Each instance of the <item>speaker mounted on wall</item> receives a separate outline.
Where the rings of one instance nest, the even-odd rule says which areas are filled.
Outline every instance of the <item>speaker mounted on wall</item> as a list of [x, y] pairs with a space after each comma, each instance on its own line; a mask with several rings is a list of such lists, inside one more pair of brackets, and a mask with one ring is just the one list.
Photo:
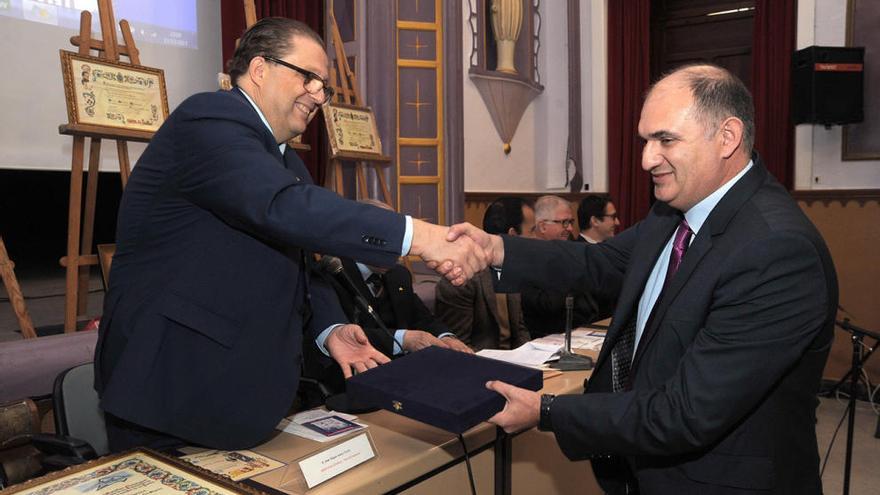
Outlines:
[[794, 124], [807, 123], [820, 124], [828, 126], [862, 122], [864, 119], [863, 110], [864, 60], [864, 47], [833, 47], [811, 46], [795, 52], [793, 56], [793, 88], [792, 111]]

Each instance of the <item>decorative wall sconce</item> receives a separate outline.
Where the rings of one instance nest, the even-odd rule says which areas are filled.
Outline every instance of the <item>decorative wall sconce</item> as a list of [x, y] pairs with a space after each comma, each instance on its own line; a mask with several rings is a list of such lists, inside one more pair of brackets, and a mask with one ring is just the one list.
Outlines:
[[[541, 19], [538, 9], [540, 0], [469, 0], [469, 23], [472, 35], [472, 50], [470, 62], [469, 76], [476, 86], [488, 110], [502, 142], [505, 155], [511, 152], [510, 143], [525, 110], [532, 100], [543, 91], [537, 66], [537, 59], [540, 43], [539, 39]], [[520, 36], [523, 31], [529, 35]]]

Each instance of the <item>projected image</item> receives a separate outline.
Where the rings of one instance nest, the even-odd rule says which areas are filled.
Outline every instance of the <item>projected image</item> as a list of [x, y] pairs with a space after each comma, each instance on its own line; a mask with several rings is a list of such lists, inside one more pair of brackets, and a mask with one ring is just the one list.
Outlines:
[[[123, 19], [128, 20], [135, 41], [197, 49], [198, 29], [196, 0], [115, 0], [112, 5], [117, 23]], [[80, 13], [86, 9], [93, 13], [92, 31], [99, 31], [97, 0], [0, 0], [0, 15], [71, 29], [78, 30], [80, 21]]]

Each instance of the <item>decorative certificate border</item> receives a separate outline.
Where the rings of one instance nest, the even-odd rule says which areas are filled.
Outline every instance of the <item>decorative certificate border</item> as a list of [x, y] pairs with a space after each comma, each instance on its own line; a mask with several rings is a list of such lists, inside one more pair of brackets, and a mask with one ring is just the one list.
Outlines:
[[332, 158], [340, 157], [345, 158], [354, 154], [353, 158], [361, 158], [365, 155], [382, 156], [382, 146], [375, 118], [371, 109], [340, 103], [328, 103], [323, 106], [324, 117], [332, 152]]
[[168, 116], [169, 112], [164, 74], [162, 70], [101, 59], [60, 49], [62, 70], [69, 123], [74, 124], [84, 124], [141, 131], [156, 131]]
[[203, 469], [182, 461], [168, 457], [148, 449], [138, 449], [130, 452], [105, 457], [34, 479], [19, 485], [15, 485], [3, 490], [4, 495], [101, 495], [120, 494], [137, 495], [141, 494], [160, 495], [263, 495], [260, 490], [236, 483]]

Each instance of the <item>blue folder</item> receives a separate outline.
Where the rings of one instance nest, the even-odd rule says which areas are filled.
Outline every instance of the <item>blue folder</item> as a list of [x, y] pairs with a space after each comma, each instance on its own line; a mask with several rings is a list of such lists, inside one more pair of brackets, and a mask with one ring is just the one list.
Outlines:
[[535, 391], [543, 388], [543, 375], [541, 371], [496, 360], [433, 346], [394, 360], [389, 363], [354, 376], [345, 382], [348, 395], [355, 400], [373, 405], [454, 433], [461, 433], [496, 414], [503, 408], [505, 400], [501, 395], [485, 388], [485, 383], [490, 380], [498, 380]]

